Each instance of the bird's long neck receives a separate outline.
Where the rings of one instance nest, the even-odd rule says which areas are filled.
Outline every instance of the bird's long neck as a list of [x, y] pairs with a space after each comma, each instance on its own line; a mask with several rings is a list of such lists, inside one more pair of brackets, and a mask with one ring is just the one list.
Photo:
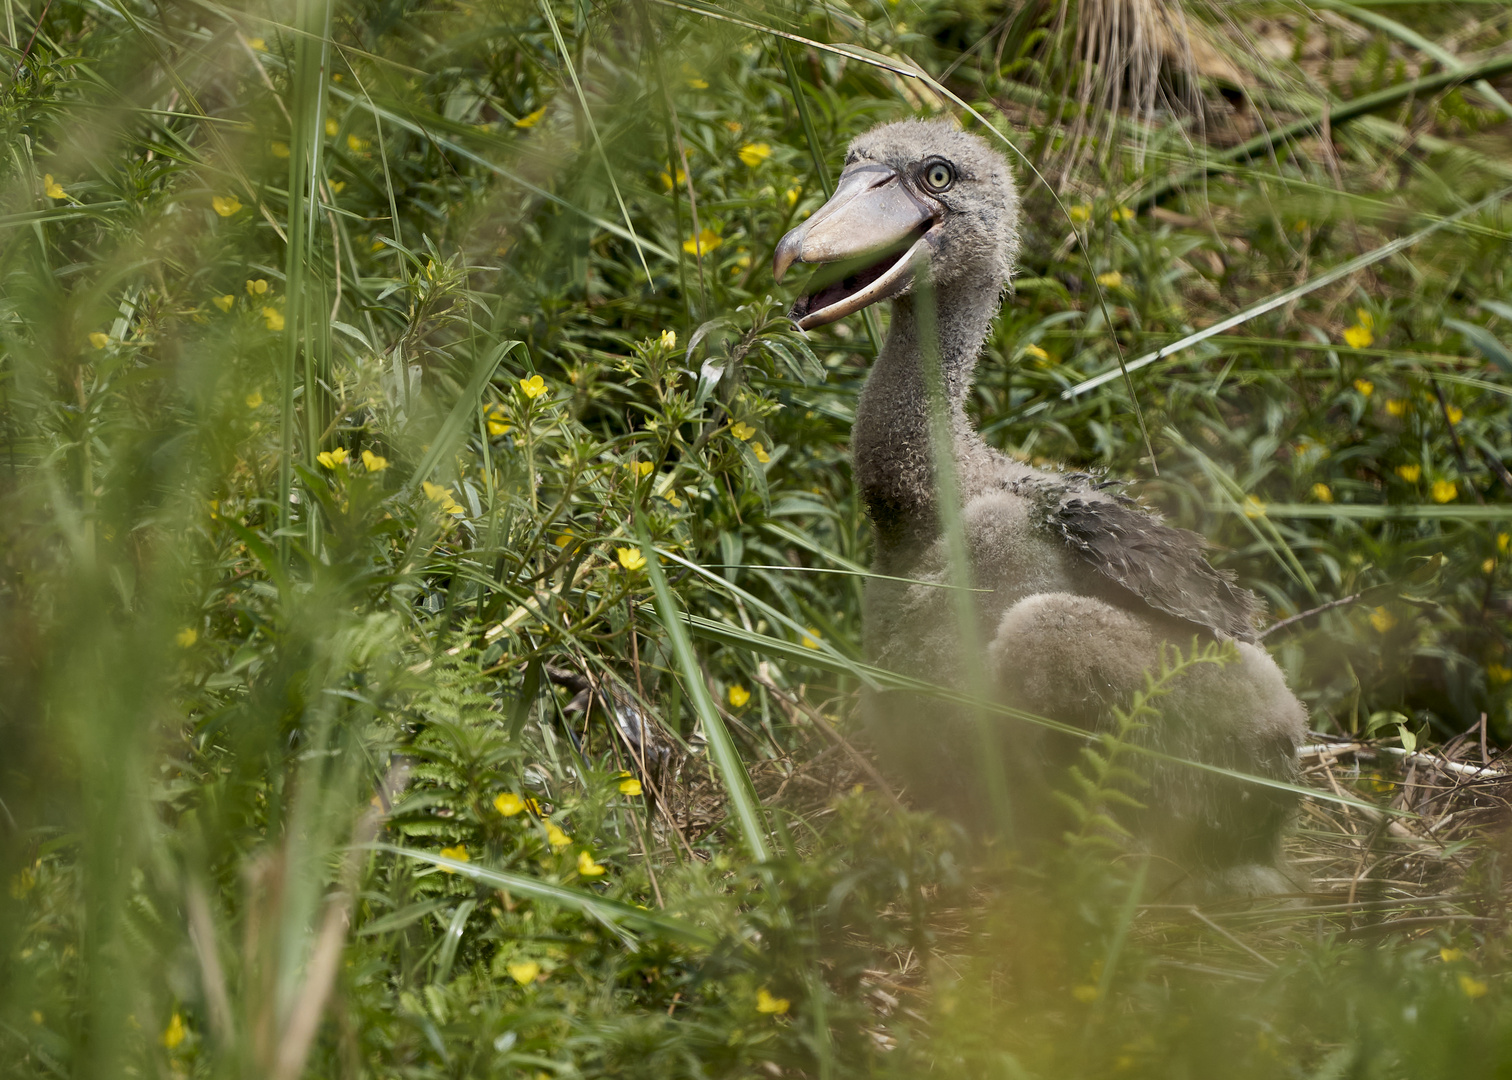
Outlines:
[[953, 445], [957, 462], [980, 442], [964, 412], [976, 361], [991, 321], [997, 311], [1001, 285], [994, 280], [976, 283], [960, 282], [936, 293], [935, 319], [928, 319], [927, 299], [910, 295], [895, 300], [889, 335], [861, 395], [852, 440], [854, 467], [860, 491], [877, 533], [879, 561], [890, 565], [917, 547], [933, 540], [937, 531], [937, 484], [930, 433], [929, 400], [924, 377], [924, 336], [934, 324]]

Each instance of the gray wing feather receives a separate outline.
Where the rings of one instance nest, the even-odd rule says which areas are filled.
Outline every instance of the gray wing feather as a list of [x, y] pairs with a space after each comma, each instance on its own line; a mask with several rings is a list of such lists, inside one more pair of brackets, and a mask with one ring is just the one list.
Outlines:
[[1170, 526], [1129, 498], [1119, 494], [1090, 498], [1068, 486], [1057, 485], [1034, 492], [1043, 500], [1046, 524], [1096, 571], [1162, 612], [1245, 641], [1253, 641], [1262, 603], [1254, 593], [1237, 585], [1232, 572], [1216, 570], [1205, 559], [1206, 540], [1195, 532]]

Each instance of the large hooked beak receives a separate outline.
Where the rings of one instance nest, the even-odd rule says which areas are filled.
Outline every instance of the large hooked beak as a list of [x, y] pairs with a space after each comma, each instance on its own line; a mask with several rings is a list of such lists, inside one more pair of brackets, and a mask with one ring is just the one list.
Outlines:
[[779, 283], [792, 263], [831, 264], [831, 269], [817, 271], [789, 315], [803, 331], [827, 324], [902, 292], [912, 281], [918, 269], [928, 263], [942, 208], [914, 193], [894, 170], [871, 161], [845, 168], [833, 196], [806, 221], [786, 234], [776, 248], [773, 275]]

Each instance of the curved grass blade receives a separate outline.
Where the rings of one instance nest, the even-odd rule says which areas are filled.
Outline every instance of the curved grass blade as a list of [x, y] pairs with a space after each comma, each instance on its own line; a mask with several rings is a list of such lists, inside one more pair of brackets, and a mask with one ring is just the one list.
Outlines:
[[673, 254], [652, 241], [642, 238], [619, 225], [596, 215], [549, 191], [453, 140], [438, 135], [420, 123], [400, 115], [359, 95], [331, 85], [328, 92], [354, 106], [365, 110], [377, 120], [384, 120], [432, 142], [449, 153], [453, 153], [566, 210], [601, 229], [633, 244], [673, 264], [679, 261]]
[[547, 20], [561, 57], [570, 77], [590, 131], [626, 226], [636, 250], [648, 282], [651, 282], [651, 276], [639, 238], [635, 230], [615, 177], [587, 99], [581, 84], [570, 52], [566, 46], [548, 0], [541, 0], [540, 7]]
[[[1375, 504], [1277, 504], [1264, 504], [1260, 513], [1267, 517], [1309, 519], [1332, 519], [1366, 521], [1411, 521], [1432, 520], [1499, 521], [1512, 519], [1512, 504], [1462, 505], [1407, 504], [1403, 505]], [[1213, 509], [1233, 512], [1234, 507], [1216, 504]]]
[[[1468, 67], [1458, 56], [1399, 22], [1380, 14], [1341, 0], [1311, 0], [1315, 6], [1337, 11], [1353, 20], [1376, 28], [1429, 56], [1451, 71], [1464, 71]], [[1487, 79], [1481, 78], [1472, 84], [1477, 93], [1505, 116], [1512, 119], [1512, 104], [1492, 86]]]
[[1179, 189], [1206, 176], [1221, 172], [1229, 165], [1272, 151], [1276, 144], [1317, 134], [1321, 129], [1325, 114], [1331, 127], [1343, 124], [1405, 100], [1447, 89], [1468, 81], [1490, 79], [1512, 70], [1512, 53], [1492, 57], [1474, 65], [1441, 71], [1342, 102], [1328, 103], [1300, 119], [1266, 131], [1239, 145], [1211, 156], [1205, 161], [1185, 171], [1167, 178], [1122, 201], [1136, 211], [1152, 205]]
[[[680, 617], [694, 635], [723, 645], [858, 678], [877, 688], [915, 692], [1029, 724], [1088, 742], [1098, 741], [1099, 735], [1081, 728], [918, 679], [904, 676], [864, 663], [823, 655], [787, 642], [692, 615]], [[1233, 770], [1130, 743], [1125, 749], [1139, 756], [1321, 801], [1406, 818], [1417, 818], [1413, 812], [1374, 804], [1321, 790]]]
[[686, 923], [584, 890], [552, 884], [537, 878], [508, 871], [490, 869], [471, 862], [462, 862], [432, 853], [385, 843], [375, 843], [363, 846], [434, 865], [494, 888], [507, 890], [513, 894], [556, 903], [594, 919], [617, 931], [625, 927], [653, 934], [697, 947], [712, 948], [718, 943], [715, 937]]
[[695, 711], [704, 727], [712, 758], [721, 775], [734, 816], [756, 861], [764, 863], [772, 858], [765, 825], [754, 787], [731, 735], [711, 697], [688, 635], [686, 626], [660, 566], [658, 553], [650, 540], [644, 520], [638, 516], [636, 524], [637, 537], [655, 593], [657, 615], [667, 633], [673, 654]]

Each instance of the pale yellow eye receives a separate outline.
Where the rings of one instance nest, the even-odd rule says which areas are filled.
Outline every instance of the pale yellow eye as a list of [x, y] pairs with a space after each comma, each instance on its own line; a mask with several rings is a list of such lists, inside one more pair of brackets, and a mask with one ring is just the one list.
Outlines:
[[943, 191], [951, 185], [955, 177], [953, 170], [946, 163], [937, 162], [932, 164], [926, 169], [925, 176], [926, 185], [934, 191]]

